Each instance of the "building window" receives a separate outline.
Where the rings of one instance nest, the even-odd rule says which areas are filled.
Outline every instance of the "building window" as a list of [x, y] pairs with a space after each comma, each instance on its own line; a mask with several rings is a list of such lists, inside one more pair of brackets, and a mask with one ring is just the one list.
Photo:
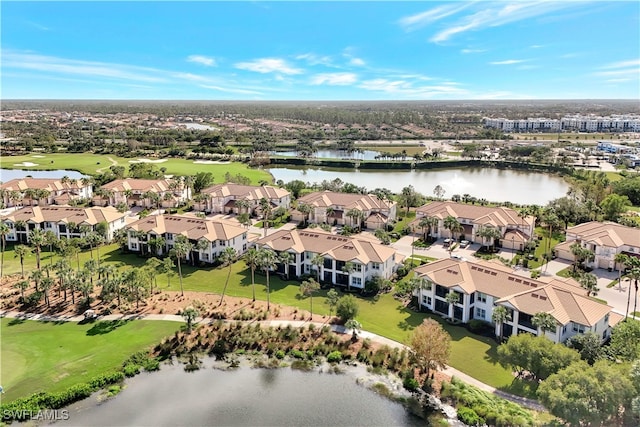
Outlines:
[[360, 264], [355, 263], [354, 265], [353, 263], [354, 269], [354, 271], [357, 272], [361, 272], [362, 270], [362, 265]]
[[359, 277], [352, 277], [352, 285], [357, 286], [361, 286], [362, 284], [362, 279]]
[[585, 326], [583, 325], [574, 323], [573, 326], [573, 332], [580, 333], [584, 333], [585, 329]]
[[485, 319], [486, 313], [485, 309], [477, 307], [475, 309], [475, 315], [474, 317], [478, 319]]
[[207, 253], [203, 253], [203, 259], [205, 260], [209, 260], [209, 254]]
[[477, 297], [477, 301], [479, 302], [486, 303], [487, 301], [487, 295], [480, 292], [476, 292]]
[[377, 270], [381, 269], [380, 268], [380, 264], [378, 263], [374, 263], [376, 262], [372, 263], [372, 269]]
[[242, 248], [243, 252], [246, 251], [247, 247], [246, 243], [245, 245], [244, 243]]
[[138, 244], [136, 243], [131, 243], [131, 247], [133, 250], [137, 250], [138, 248]]

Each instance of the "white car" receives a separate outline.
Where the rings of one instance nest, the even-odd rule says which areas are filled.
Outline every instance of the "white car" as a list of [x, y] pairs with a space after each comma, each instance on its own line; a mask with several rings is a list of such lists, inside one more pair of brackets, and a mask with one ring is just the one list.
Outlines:
[[467, 240], [463, 240], [460, 242], [460, 246], [461, 248], [465, 248], [469, 246], [471, 242]]

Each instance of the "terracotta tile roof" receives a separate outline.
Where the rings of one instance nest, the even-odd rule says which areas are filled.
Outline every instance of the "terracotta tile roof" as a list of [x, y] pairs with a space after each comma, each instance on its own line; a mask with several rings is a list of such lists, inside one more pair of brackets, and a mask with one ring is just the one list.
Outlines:
[[298, 199], [298, 202], [318, 207], [329, 207], [342, 206], [344, 210], [356, 209], [363, 210], [389, 210], [397, 202], [390, 202], [379, 199], [376, 195], [370, 194], [365, 195], [359, 194], [345, 193], [325, 191], [308, 194]]
[[209, 241], [220, 240], [228, 240], [241, 235], [247, 231], [239, 225], [233, 225], [228, 221], [220, 221], [208, 219], [204, 219], [185, 215], [154, 215], [143, 218], [128, 225], [126, 229], [132, 229], [138, 231], [143, 231], [147, 233], [159, 235], [167, 233], [183, 235], [192, 240], [198, 240], [203, 238]]
[[162, 192], [169, 191], [171, 180], [167, 179], [140, 179], [129, 178], [125, 179], [121, 179], [110, 182], [102, 186], [101, 188], [108, 191], [123, 192], [127, 190], [142, 192], [152, 191], [155, 192]]
[[22, 208], [8, 215], [2, 217], [2, 220], [9, 220], [13, 222], [20, 221], [40, 223], [45, 222], [57, 222], [81, 224], [85, 223], [90, 225], [94, 225], [104, 221], [110, 223], [126, 216], [112, 207], [93, 207], [89, 208], [62, 206], [48, 206], [44, 207], [34, 206]]
[[16, 191], [23, 192], [28, 189], [42, 189], [54, 192], [65, 190], [78, 190], [85, 187], [80, 179], [76, 180], [71, 180], [68, 182], [64, 183], [59, 179], [35, 178], [21, 178], [8, 181], [6, 183], [0, 184], [0, 188], [9, 191]]
[[588, 298], [587, 293], [575, 280], [552, 277], [532, 279], [515, 274], [509, 267], [490, 261], [471, 262], [452, 259], [443, 259], [415, 268], [416, 274], [428, 278], [436, 284], [449, 288], [458, 287], [466, 293], [481, 292], [498, 298], [497, 302], [508, 302], [520, 311], [533, 315], [541, 311], [551, 313], [560, 323], [565, 324], [570, 321], [591, 326], [611, 311], [611, 307]]
[[220, 184], [201, 190], [201, 193], [205, 194], [209, 194], [213, 197], [219, 198], [232, 197], [236, 199], [259, 200], [263, 198], [270, 199], [279, 199], [288, 196], [290, 192], [282, 188], [265, 185], [266, 186], [254, 186], [242, 185], [230, 183]]
[[640, 247], [640, 229], [624, 226], [616, 223], [606, 222], [600, 222], [592, 221], [567, 228], [567, 234], [575, 234], [580, 240], [600, 246], [614, 247], [615, 248], [625, 245], [637, 247]]
[[267, 246], [277, 251], [292, 251], [298, 253], [307, 251], [329, 256], [337, 260], [346, 261], [357, 260], [365, 264], [369, 262], [384, 262], [395, 255], [395, 250], [390, 247], [364, 239], [335, 235], [324, 231], [292, 230], [281, 230], [260, 239], [256, 243], [261, 246]]
[[518, 217], [518, 212], [512, 209], [504, 207], [491, 207], [458, 203], [447, 201], [436, 201], [420, 207], [416, 211], [418, 216], [428, 216], [443, 219], [450, 215], [454, 217], [468, 219], [477, 224], [484, 225], [491, 225], [495, 227], [507, 227], [521, 225], [524, 223], [531, 226], [536, 219], [530, 215], [524, 218]]

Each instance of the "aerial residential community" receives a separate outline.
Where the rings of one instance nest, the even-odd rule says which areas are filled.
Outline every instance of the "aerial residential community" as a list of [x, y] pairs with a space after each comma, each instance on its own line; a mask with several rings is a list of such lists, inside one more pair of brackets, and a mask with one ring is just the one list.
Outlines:
[[640, 426], [640, 86], [636, 2], [503, 2], [206, 2], [6, 3], [2, 15], [2, 94], [0, 146], [0, 423], [69, 426], [289, 425], [312, 426]]

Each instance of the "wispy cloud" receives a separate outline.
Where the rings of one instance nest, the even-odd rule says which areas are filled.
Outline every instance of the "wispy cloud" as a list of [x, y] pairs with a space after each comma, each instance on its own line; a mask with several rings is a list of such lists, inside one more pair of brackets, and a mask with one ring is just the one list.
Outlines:
[[140, 81], [149, 82], [163, 82], [167, 81], [166, 77], [162, 76], [162, 71], [151, 68], [118, 64], [91, 61], [68, 59], [28, 53], [23, 53], [3, 52], [2, 56], [3, 68], [8, 68], [34, 70], [46, 73], [53, 73], [71, 75], [79, 75], [89, 77], [99, 77], [115, 79]]
[[544, 45], [530, 45], [532, 46], [528, 46], [532, 49], [539, 49], [544, 47]]
[[639, 59], [635, 59], [626, 61], [622, 61], [609, 64], [606, 65], [601, 67], [603, 69], [614, 69], [630, 67], [636, 66], [640, 66], [640, 57]]
[[302, 74], [304, 70], [290, 66], [285, 60], [276, 58], [263, 58], [252, 61], [235, 63], [235, 68], [240, 69], [261, 73], [279, 73], [289, 75]]
[[30, 21], [25, 21], [25, 23], [31, 27], [41, 31], [49, 31], [50, 29], [50, 28], [36, 22]]
[[234, 88], [226, 88], [218, 86], [212, 85], [201, 85], [201, 87], [208, 89], [215, 90], [220, 92], [229, 93], [243, 94], [254, 95], [263, 95], [263, 93], [258, 91], [244, 89]]
[[601, 77], [610, 77], [618, 80], [625, 78], [631, 79], [633, 78], [637, 80], [640, 76], [640, 58], [629, 60], [616, 62], [605, 65], [599, 68], [606, 71], [596, 71], [594, 74]]
[[491, 62], [488, 64], [495, 65], [510, 65], [523, 63], [529, 61], [525, 59], [507, 59], [509, 60], [495, 61]]
[[461, 52], [462, 54], [466, 54], [481, 53], [485, 52], [487, 50], [481, 49], [462, 49]]
[[432, 9], [416, 14], [403, 17], [397, 23], [407, 31], [412, 31], [448, 17], [457, 13], [469, 7], [469, 4], [450, 4], [436, 7]]
[[298, 55], [294, 58], [298, 60], [303, 60], [307, 62], [307, 64], [313, 66], [318, 65], [322, 65], [330, 67], [334, 66], [332, 57], [325, 55], [320, 55], [313, 53], [307, 53]]
[[451, 82], [438, 85], [417, 85], [410, 81], [404, 80], [392, 80], [381, 78], [363, 81], [358, 87], [371, 91], [384, 93], [397, 98], [432, 98], [442, 96], [462, 96], [468, 92], [461, 88], [456, 84]]
[[217, 65], [216, 61], [214, 58], [201, 55], [191, 55], [187, 57], [187, 61], [190, 62], [197, 63], [202, 65], [211, 67]]
[[355, 57], [354, 57], [350, 59], [349, 64], [351, 65], [358, 66], [362, 66], [366, 65], [365, 61], [363, 59]]
[[311, 79], [311, 84], [316, 85], [320, 85], [324, 84], [341, 86], [339, 85], [351, 85], [357, 81], [357, 75], [353, 73], [348, 73], [324, 73], [315, 75]]
[[[476, 11], [459, 17], [448, 25], [448, 27], [434, 34], [430, 39], [431, 42], [438, 43], [446, 41], [455, 36], [470, 31], [476, 31], [492, 27], [496, 27], [553, 13], [563, 9], [584, 6], [584, 2], [569, 1], [565, 2], [533, 1], [523, 1], [518, 3], [486, 2], [478, 2], [472, 3]], [[479, 6], [483, 9], [478, 10]], [[431, 10], [437, 10], [437, 8]]]

